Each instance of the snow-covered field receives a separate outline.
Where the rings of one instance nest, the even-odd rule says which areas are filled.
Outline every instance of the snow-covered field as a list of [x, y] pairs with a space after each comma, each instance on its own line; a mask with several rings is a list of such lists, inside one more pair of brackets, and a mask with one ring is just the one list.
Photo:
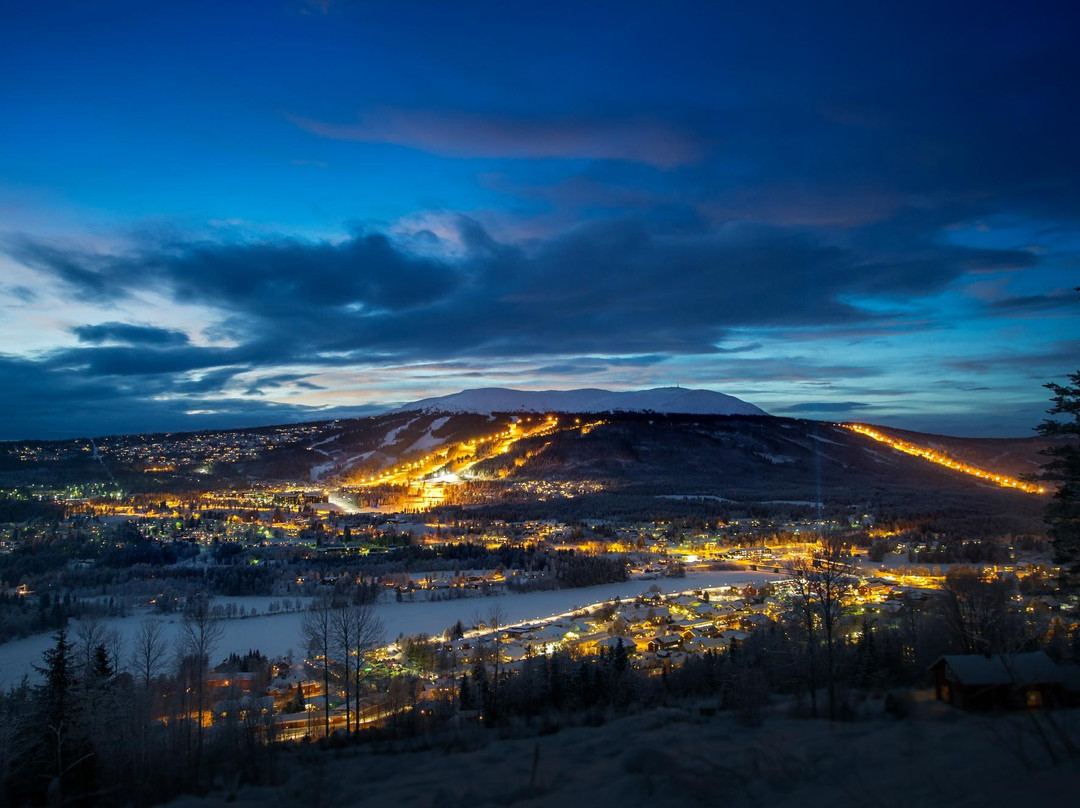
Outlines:
[[[1051, 766], [1028, 715], [998, 716], [967, 714], [932, 701], [932, 693], [920, 694], [910, 716], [901, 722], [884, 714], [882, 698], [859, 703], [859, 721], [832, 722], [790, 718], [791, 703], [781, 698], [765, 710], [763, 726], [744, 726], [737, 713], [721, 711], [703, 715], [693, 702], [622, 716], [601, 727], [578, 726], [544, 734], [524, 733], [500, 740], [499, 732], [465, 731], [430, 750], [387, 754], [385, 746], [365, 745], [307, 755], [281, 755], [274, 786], [220, 789], [202, 798], [182, 797], [171, 808], [305, 808], [312, 805], [351, 805], [561, 808], [565, 806], [679, 808], [722, 806], [729, 808], [881, 807], [1018, 808], [1075, 804], [1079, 769], [1074, 758]], [[1080, 711], [1058, 711], [1056, 721], [1074, 735], [1080, 725]]]
[[[616, 597], [632, 598], [656, 585], [665, 593], [702, 588], [763, 582], [776, 577], [770, 573], [738, 571], [689, 572], [683, 579], [638, 580], [585, 588], [430, 602], [381, 602], [375, 608], [385, 627], [385, 638], [389, 643], [400, 634], [439, 634], [458, 620], [470, 625], [475, 614], [484, 615], [496, 604], [500, 605], [506, 620], [510, 623], [542, 619]], [[215, 598], [214, 605], [232, 603], [248, 612], [255, 608], [259, 616], [223, 621], [224, 635], [216, 654], [218, 661], [230, 652], [257, 649], [269, 657], [278, 657], [300, 649], [301, 613], [267, 614], [269, 603], [280, 598], [261, 597]], [[53, 644], [52, 634], [43, 634], [0, 645], [0, 687], [18, 683], [24, 675], [37, 677], [33, 666], [41, 661], [43, 652]], [[148, 614], [108, 620], [108, 626], [117, 629], [128, 644], [142, 622], [153, 615]], [[176, 637], [180, 627], [179, 615], [162, 616], [169, 637]]]

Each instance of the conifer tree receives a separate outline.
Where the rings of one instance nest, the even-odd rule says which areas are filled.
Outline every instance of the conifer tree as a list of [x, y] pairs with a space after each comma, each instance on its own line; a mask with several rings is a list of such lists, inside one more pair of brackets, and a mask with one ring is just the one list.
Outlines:
[[1045, 385], [1053, 394], [1053, 406], [1048, 412], [1049, 416], [1063, 415], [1064, 419], [1047, 418], [1037, 428], [1039, 434], [1052, 439], [1052, 444], [1041, 452], [1050, 458], [1037, 479], [1057, 485], [1056, 489], [1045, 511], [1045, 520], [1048, 526], [1048, 534], [1054, 547], [1057, 562], [1063, 564], [1072, 578], [1080, 577], [1080, 371], [1069, 375], [1069, 384], [1062, 385], [1051, 382]]

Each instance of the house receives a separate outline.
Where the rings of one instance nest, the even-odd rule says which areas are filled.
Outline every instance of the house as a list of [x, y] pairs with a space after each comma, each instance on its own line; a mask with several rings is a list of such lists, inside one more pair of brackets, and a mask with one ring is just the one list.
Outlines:
[[929, 668], [934, 674], [937, 699], [963, 709], [970, 710], [1037, 708], [1065, 703], [1074, 696], [1075, 679], [1070, 672], [1054, 663], [1042, 650], [1033, 652], [997, 655], [942, 655]]
[[721, 633], [719, 637], [726, 645], [729, 649], [733, 641], [741, 643], [747, 639], [749, 635], [744, 632], [736, 630], [728, 630]]
[[748, 631], [769, 626], [773, 621], [766, 615], [758, 613], [753, 613], [742, 617], [739, 623], [742, 629]]
[[257, 684], [258, 674], [253, 672], [208, 672], [205, 677], [206, 687], [212, 690], [223, 689], [230, 689], [243, 693], [251, 693]]
[[590, 646], [590, 651], [599, 652], [602, 648], [612, 653], [617, 651], [618, 646], [621, 644], [624, 649], [628, 653], [637, 651], [636, 645], [633, 639], [626, 637], [612, 635], [608, 635], [593, 641]]
[[214, 703], [212, 707], [212, 714], [215, 721], [219, 721], [231, 717], [241, 720], [247, 720], [252, 716], [267, 716], [273, 712], [275, 705], [274, 696], [267, 696], [259, 697], [251, 695], [245, 695], [238, 698], [221, 700]]
[[657, 652], [668, 651], [681, 648], [683, 641], [683, 637], [677, 634], [666, 634], [668, 635], [657, 636], [648, 641], [647, 650], [651, 652]]
[[721, 653], [729, 650], [729, 642], [720, 637], [703, 637], [690, 640], [684, 643], [684, 647], [688, 652], [707, 653]]

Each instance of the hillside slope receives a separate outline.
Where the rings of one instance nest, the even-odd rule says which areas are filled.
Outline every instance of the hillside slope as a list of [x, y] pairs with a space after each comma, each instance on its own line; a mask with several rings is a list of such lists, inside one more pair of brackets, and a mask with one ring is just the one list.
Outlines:
[[[442, 746], [415, 752], [378, 752], [370, 747], [279, 755], [277, 787], [219, 791], [204, 798], [186, 797], [171, 804], [176, 808], [214, 808], [228, 804], [240, 808], [286, 808], [315, 805], [378, 805], [477, 808], [484, 806], [649, 806], [659, 808], [724, 805], [751, 808], [799, 808], [823, 806], [859, 808], [868, 804], [899, 808], [948, 805], [957, 808], [1065, 804], [1074, 791], [1078, 771], [1075, 761], [1041, 765], [1037, 774], [1023, 764], [1038, 744], [1023, 716], [975, 716], [936, 704], [922, 704], [916, 715], [901, 722], [882, 714], [879, 700], [868, 705], [866, 720], [846, 723], [790, 719], [774, 709], [761, 727], [744, 727], [729, 712], [706, 717], [687, 707], [654, 709], [597, 727], [579, 727], [539, 736], [527, 730], [518, 738], [498, 740], [495, 732], [465, 731]], [[1078, 716], [1072, 711], [1059, 717], [1075, 726]]]
[[629, 392], [615, 392], [599, 389], [527, 391], [504, 388], [478, 388], [440, 397], [424, 399], [402, 407], [398, 411], [416, 411], [462, 413], [532, 412], [547, 413], [553, 412], [574, 413], [641, 412], [723, 415], [764, 415], [764, 410], [732, 396], [712, 391], [671, 387]]

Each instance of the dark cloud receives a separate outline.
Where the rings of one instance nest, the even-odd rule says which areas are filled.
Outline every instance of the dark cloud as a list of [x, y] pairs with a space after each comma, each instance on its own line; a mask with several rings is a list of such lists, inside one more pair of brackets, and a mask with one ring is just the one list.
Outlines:
[[30, 303], [35, 302], [38, 298], [37, 293], [31, 288], [21, 285], [14, 286], [2, 286], [2, 293], [25, 303]]
[[848, 413], [859, 410], [874, 407], [870, 404], [858, 402], [809, 402], [773, 408], [773, 412], [779, 414], [835, 414]]
[[289, 119], [305, 131], [331, 139], [400, 145], [450, 157], [545, 158], [626, 160], [663, 168], [669, 168], [694, 162], [702, 155], [702, 145], [694, 134], [671, 121], [645, 116], [565, 116], [557, 118], [503, 114], [471, 114], [455, 110], [432, 110], [381, 108], [364, 115], [355, 123], [334, 123], [293, 116]]
[[227, 374], [204, 374], [202, 380], [185, 384], [170, 376], [131, 379], [97, 378], [59, 370], [43, 369], [40, 363], [30, 360], [0, 356], [0, 383], [8, 416], [0, 425], [0, 441], [25, 438], [58, 439], [144, 432], [231, 428], [371, 415], [383, 412], [396, 405], [358, 405], [351, 407], [322, 408], [254, 401], [217, 394]]
[[724, 386], [736, 385], [749, 381], [806, 382], [827, 385], [838, 379], [863, 379], [881, 375], [884, 371], [881, 367], [869, 365], [847, 365], [824, 363], [808, 357], [791, 357], [782, 359], [737, 359], [724, 362], [720, 369], [711, 369], [699, 382], [705, 384], [718, 384]]
[[[878, 32], [887, 43], [873, 50], [870, 35], [800, 66], [797, 76], [792, 64], [814, 50], [808, 40], [799, 42], [801, 56], [762, 49], [771, 56], [750, 71], [746, 94], [730, 104], [680, 109], [682, 126], [708, 147], [695, 165], [662, 173], [641, 165], [604, 163], [541, 173], [504, 165], [481, 179], [487, 188], [587, 217], [634, 209], [658, 218], [674, 208], [694, 211], [714, 222], [753, 221], [785, 228], [811, 228], [846, 233], [856, 240], [864, 227], [874, 250], [936, 241], [945, 228], [1001, 214], [1034, 220], [1038, 228], [1051, 221], [1075, 221], [1080, 214], [1080, 153], [1069, 134], [1080, 129], [1080, 106], [1074, 103], [1074, 76], [1080, 74], [1080, 54], [1051, 15], [1024, 15], [1022, 36], [1013, 35], [1016, 22], [947, 19], [935, 8], [932, 24], [917, 25], [876, 8], [868, 29], [891, 17], [901, 35]], [[1032, 264], [1018, 249], [1009, 255], [971, 253], [965, 258], [970, 267], [990, 270]], [[722, 53], [709, 60], [719, 78], [729, 66]], [[963, 31], [963, 37], [938, 38], [951, 24]], [[843, 25], [828, 34], [844, 40]], [[897, 266], [917, 271], [920, 263]]]
[[1041, 379], [1048, 374], [1061, 375], [1075, 367], [1077, 358], [1080, 354], [1080, 339], [1064, 341], [1051, 346], [1049, 350], [1024, 350], [1019, 346], [1008, 351], [981, 357], [958, 360], [945, 360], [942, 364], [947, 367], [971, 373], [984, 374], [1005, 371], [1025, 371], [1028, 378]]
[[987, 305], [990, 310], [1007, 314], [1026, 315], [1037, 315], [1060, 309], [1075, 308], [1080, 304], [1080, 297], [1075, 290], [1063, 289], [1044, 294], [1009, 297], [992, 301]]
[[220, 348], [187, 346], [171, 348], [120, 346], [82, 347], [56, 351], [43, 358], [40, 364], [55, 369], [72, 370], [95, 376], [136, 376], [148, 374], [175, 373], [227, 366], [246, 367], [246, 360], [256, 356], [265, 359], [257, 349], [251, 347], [235, 348]]
[[25, 265], [53, 276], [84, 298], [105, 301], [125, 298], [131, 291], [158, 283], [165, 284], [177, 301], [201, 303], [224, 309], [258, 308], [268, 316], [308, 315], [334, 310], [399, 311], [418, 307], [449, 292], [457, 278], [445, 264], [400, 252], [384, 234], [356, 233], [339, 243], [294, 241], [228, 242], [157, 240], [144, 236], [142, 246], [120, 255], [92, 253], [25, 238], [12, 239], [7, 245], [8, 254]]
[[286, 386], [302, 388], [308, 390], [322, 390], [326, 388], [306, 380], [306, 377], [302, 374], [287, 373], [262, 376], [249, 385], [245, 391], [245, 395], [265, 395], [267, 390], [276, 390]]
[[186, 345], [189, 341], [188, 335], [183, 332], [151, 326], [137, 325], [118, 322], [109, 322], [101, 324], [77, 326], [71, 330], [76, 335], [80, 342], [96, 344], [107, 343], [119, 343], [136, 346], [148, 346], [161, 347]]
[[[825, 2], [772, 11], [751, 4], [574, 8], [573, 26], [555, 14], [546, 22], [525, 8], [481, 20], [447, 7], [397, 17], [394, 5], [335, 15], [334, 36], [317, 40], [324, 60], [260, 62], [280, 49], [246, 47], [235, 31], [250, 31], [250, 14], [204, 31], [197, 17], [176, 19], [177, 43], [197, 27], [239, 64], [259, 64], [276, 109], [307, 112], [284, 126], [262, 128], [235, 102], [212, 59], [190, 82], [155, 82], [140, 96], [140, 78], [120, 68], [100, 92], [137, 99], [145, 115], [111, 119], [95, 94], [59, 82], [13, 118], [42, 163], [30, 173], [55, 179], [57, 192], [123, 218], [151, 191], [171, 203], [148, 212], [156, 218], [213, 216], [215, 238], [142, 233], [127, 250], [104, 252], [41, 238], [7, 236], [0, 249], [51, 278], [78, 302], [129, 309], [148, 287], [176, 303], [210, 309], [205, 346], [151, 324], [114, 322], [74, 328], [80, 344], [36, 355], [22, 370], [63, 400], [115, 404], [122, 395], [164, 415], [168, 396], [212, 400], [222, 413], [248, 406], [229, 397], [314, 387], [295, 367], [399, 370], [432, 378], [621, 375], [628, 383], [668, 369], [726, 385], [748, 380], [824, 385], [828, 378], [855, 379], [908, 371], [912, 355], [931, 356], [932, 336], [987, 337], [986, 355], [926, 363], [929, 380], [957, 373], [956, 390], [1017, 385], [1075, 366], [1076, 342], [1053, 346], [1030, 319], [1050, 316], [1067, 325], [1080, 205], [1080, 106], [1075, 101], [1080, 52], [1070, 36], [1076, 14], [1065, 3], [983, 4], [976, 10], [942, 3], [856, 4]], [[269, 220], [291, 228], [328, 227], [362, 210], [404, 221], [424, 219], [416, 204], [435, 210], [444, 225], [457, 209], [472, 211], [449, 237], [441, 227], [388, 236], [386, 226], [357, 228], [335, 241], [266, 236]], [[133, 20], [113, 39], [85, 36], [81, 44], [160, 42], [168, 63], [179, 56]], [[70, 47], [45, 15], [39, 41], [40, 71]], [[82, 109], [74, 139], [38, 140], [61, 131], [49, 113]], [[50, 293], [19, 286], [3, 290], [16, 302], [42, 301]], [[81, 59], [91, 69], [143, 63], [141, 59]], [[259, 142], [254, 158], [223, 166], [219, 155], [240, 153]], [[281, 38], [302, 53], [314, 40], [292, 30]], [[842, 340], [864, 343], [856, 360], [834, 352]], [[357, 94], [368, 57], [383, 72]], [[818, 394], [878, 401], [860, 388]], [[73, 171], [43, 156], [102, 167]], [[182, 145], [164, 162], [152, 144]], [[401, 177], [401, 187], [383, 195], [385, 177]], [[817, 352], [798, 347], [825, 338]], [[874, 362], [867, 340], [884, 350]], [[178, 124], [163, 136], [160, 121]]]
[[971, 392], [984, 392], [991, 391], [994, 389], [988, 386], [973, 384], [975, 383], [947, 379], [932, 382], [933, 387]]
[[97, 255], [79, 250], [73, 250], [68, 246], [57, 246], [42, 240], [19, 236], [12, 236], [5, 239], [0, 245], [12, 258], [28, 267], [39, 270], [54, 277], [72, 289], [76, 290], [83, 298], [93, 301], [109, 301], [126, 294], [122, 289], [110, 283], [112, 257]]
[[979, 58], [957, 60], [943, 46], [888, 78], [861, 88], [847, 76], [847, 87], [813, 85], [806, 96], [750, 106], [735, 116], [736, 126], [726, 145], [754, 167], [750, 182], [719, 184], [718, 201], [778, 224], [806, 223], [851, 226], [916, 214], [935, 227], [1003, 210], [1038, 216], [1079, 213], [1076, 177], [1080, 175], [1080, 155], [1063, 133], [1077, 130], [1080, 112], [1070, 100], [1074, 92], [1072, 77], [1080, 70], [1080, 54], [1061, 34], [1022, 49], [1001, 47], [979, 53]]
[[1032, 436], [1036, 424], [1044, 420], [1047, 406], [1044, 400], [1036, 398], [1017, 404], [998, 404], [992, 408], [972, 413], [928, 413], [924, 411], [907, 414], [895, 414], [880, 418], [874, 418], [874, 422], [893, 427], [934, 434], [973, 437]]
[[175, 372], [226, 366], [260, 367], [295, 361], [348, 364], [495, 356], [720, 354], [753, 351], [758, 344], [724, 345], [729, 329], [754, 326], [865, 327], [891, 321], [846, 302], [851, 295], [916, 295], [937, 292], [975, 267], [1028, 265], [1038, 259], [1032, 254], [917, 242], [908, 251], [891, 244], [880, 250], [837, 243], [808, 232], [746, 223], [676, 232], [655, 231], [638, 218], [590, 222], [564, 234], [524, 245], [497, 242], [478, 222], [462, 218], [458, 223], [464, 254], [454, 258], [418, 257], [386, 236], [359, 232], [340, 243], [289, 241], [251, 243], [184, 241], [145, 242], [121, 255], [88, 255], [22, 240], [14, 254], [25, 263], [50, 274], [82, 293], [120, 298], [149, 282], [181, 303], [197, 302], [216, 309], [223, 318], [216, 332], [239, 343], [235, 348], [193, 347], [177, 332], [115, 323], [77, 328], [79, 338], [96, 346], [59, 351], [48, 359], [52, 366], [79, 368], [96, 375]]
[[738, 346], [726, 347], [716, 347], [716, 353], [726, 354], [746, 353], [755, 351], [763, 347], [761, 343], [756, 342]]

